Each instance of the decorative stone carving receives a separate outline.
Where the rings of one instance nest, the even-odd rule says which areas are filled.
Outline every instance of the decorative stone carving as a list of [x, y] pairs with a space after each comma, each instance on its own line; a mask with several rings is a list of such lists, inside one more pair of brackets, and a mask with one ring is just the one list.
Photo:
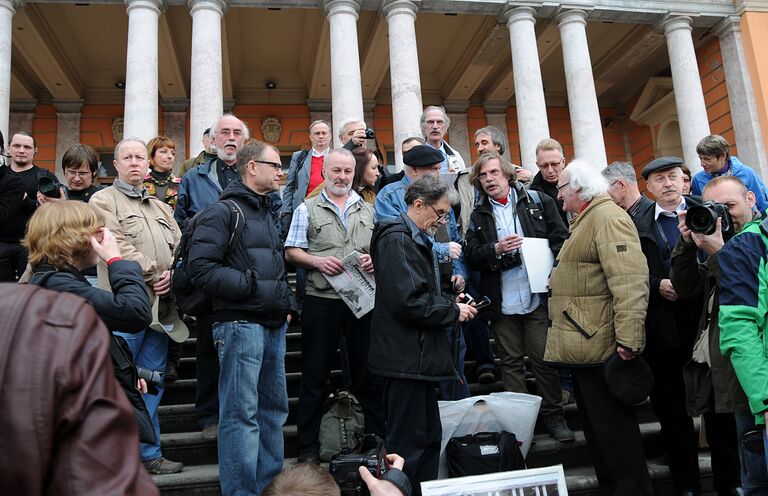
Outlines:
[[123, 139], [124, 121], [123, 117], [117, 117], [113, 119], [111, 128], [113, 139], [116, 144]]
[[281, 123], [279, 119], [271, 116], [264, 119], [261, 128], [263, 137], [266, 142], [274, 144], [278, 142], [280, 138], [282, 129]]

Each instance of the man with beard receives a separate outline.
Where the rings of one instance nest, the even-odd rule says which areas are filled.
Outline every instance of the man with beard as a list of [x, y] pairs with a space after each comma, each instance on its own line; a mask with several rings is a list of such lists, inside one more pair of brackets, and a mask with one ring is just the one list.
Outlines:
[[373, 272], [369, 248], [374, 222], [374, 210], [351, 187], [355, 171], [355, 159], [351, 152], [343, 148], [330, 151], [325, 159], [323, 167], [326, 185], [320, 195], [307, 199], [295, 210], [286, 241], [286, 260], [307, 270], [306, 294], [303, 302], [302, 361], [302, 380], [299, 393], [298, 428], [299, 462], [319, 463], [319, 432], [326, 385], [335, 356], [341, 334], [345, 336], [349, 370], [352, 379], [352, 391], [361, 402], [366, 420], [366, 431], [383, 436], [382, 389], [366, 378], [370, 331], [370, 314], [357, 318], [325, 278], [343, 273], [342, 258], [355, 251], [361, 254], [363, 271]]
[[450, 119], [442, 106], [429, 106], [425, 108], [420, 121], [423, 134], [428, 145], [440, 151], [443, 157], [439, 171], [441, 174], [452, 173], [457, 173], [465, 169], [465, 164], [460, 154], [449, 146], [444, 140], [450, 125]]

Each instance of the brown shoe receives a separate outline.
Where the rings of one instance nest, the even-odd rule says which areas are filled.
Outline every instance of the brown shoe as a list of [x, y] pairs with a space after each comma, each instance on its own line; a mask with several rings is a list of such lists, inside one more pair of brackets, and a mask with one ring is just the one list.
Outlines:
[[148, 473], [152, 475], [162, 475], [182, 472], [184, 467], [182, 462], [174, 462], [164, 458], [164, 456], [156, 459], [143, 462]]

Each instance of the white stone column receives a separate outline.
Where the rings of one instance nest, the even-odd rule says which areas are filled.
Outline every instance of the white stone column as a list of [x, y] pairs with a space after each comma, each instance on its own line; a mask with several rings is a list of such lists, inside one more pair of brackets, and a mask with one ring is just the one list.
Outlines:
[[332, 113], [334, 132], [334, 146], [340, 146], [338, 131], [344, 122], [351, 119], [364, 120], [357, 29], [358, 12], [360, 6], [358, 0], [331, 0], [324, 3], [330, 27], [331, 74], [332, 96]]
[[420, 120], [423, 109], [421, 91], [415, 24], [418, 1], [410, 0], [387, 0], [382, 9], [388, 21], [389, 51], [394, 140], [397, 171], [403, 168], [401, 142], [410, 136], [422, 136]]
[[57, 112], [57, 129], [56, 150], [55, 171], [58, 178], [65, 184], [66, 184], [62, 167], [62, 157], [67, 150], [80, 142], [81, 111], [83, 103], [82, 99], [75, 100], [52, 100]]
[[582, 159], [601, 169], [605, 167], [607, 163], [603, 132], [595, 88], [590, 55], [586, 34], [586, 22], [587, 12], [576, 9], [562, 12], [556, 16], [560, 32], [568, 97], [570, 118], [576, 158]]
[[710, 134], [709, 123], [692, 36], [692, 21], [690, 17], [682, 16], [671, 16], [666, 18], [660, 23], [666, 38], [673, 83], [676, 107], [681, 137], [684, 163], [693, 173], [698, 172], [701, 168], [696, 148], [701, 139]]
[[223, 99], [221, 21], [226, 5], [225, 0], [189, 0], [188, 4], [192, 18], [191, 76], [190, 107], [190, 156], [196, 156], [204, 148], [199, 138], [207, 128], [212, 126], [223, 113]]
[[740, 16], [731, 16], [722, 21], [716, 33], [719, 39], [725, 75], [738, 155], [742, 162], [750, 166], [760, 174], [764, 181], [768, 180], [768, 159], [762, 134], [752, 82], [745, 56], [743, 43], [741, 39]]
[[[511, 6], [505, 11], [510, 38], [516, 107], [522, 166], [533, 173], [537, 172], [535, 148], [539, 141], [549, 137], [548, 120], [535, 31], [535, 9], [528, 7], [517, 7]], [[506, 121], [503, 127], [506, 131]]]
[[7, 144], [9, 140], [8, 134], [9, 128], [10, 106], [11, 74], [12, 32], [12, 19], [15, 13], [15, 4], [14, 0], [0, 0], [0, 128]]
[[8, 128], [8, 134], [4, 133], [6, 147], [15, 132], [22, 131], [32, 132], [32, 130], [37, 100], [33, 99], [25, 99], [21, 100], [13, 100], [10, 105], [10, 112]]
[[[506, 110], [508, 106], [505, 102], [486, 102], [484, 105], [486, 113], [486, 119], [488, 124], [499, 129], [503, 135], [504, 139], [503, 145], [504, 149], [504, 153], [502, 155], [507, 161], [511, 161], [510, 145], [508, 135], [508, 129], [506, 119]], [[474, 135], [470, 139], [470, 143], [474, 146]], [[535, 169], [535, 156], [533, 166]], [[534, 145], [534, 152], [535, 150], [535, 143]]]
[[466, 167], [471, 167], [471, 152], [466, 111], [469, 105], [469, 101], [445, 101], [444, 106], [451, 122], [448, 132], [447, 140], [450, 145], [462, 158]]
[[184, 99], [168, 99], [159, 101], [163, 109], [164, 128], [163, 135], [169, 138], [174, 142], [176, 154], [173, 169], [176, 174], [187, 157], [186, 118], [188, 105], [188, 101]]
[[137, 137], [147, 141], [158, 134], [158, 22], [161, 9], [165, 7], [164, 0], [125, 0], [129, 20], [126, 65], [126, 78], [124, 116], [124, 134], [126, 138]]

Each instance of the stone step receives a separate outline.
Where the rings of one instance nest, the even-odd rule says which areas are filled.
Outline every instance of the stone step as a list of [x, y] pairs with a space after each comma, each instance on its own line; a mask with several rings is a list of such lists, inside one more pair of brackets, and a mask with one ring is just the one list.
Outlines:
[[[211, 464], [186, 467], [183, 473], [153, 477], [163, 496], [221, 496], [218, 478], [219, 474], [218, 465]], [[565, 476], [569, 494], [573, 496], [599, 496], [596, 476], [593, 467], [583, 465], [565, 469]], [[655, 494], [660, 495], [673, 494], [673, 487], [668, 466], [659, 459], [649, 459], [648, 468], [653, 484]], [[709, 453], [703, 450], [699, 455], [699, 463], [701, 474], [702, 496], [713, 495], [711, 464]], [[284, 468], [296, 463], [296, 459], [285, 459]]]

